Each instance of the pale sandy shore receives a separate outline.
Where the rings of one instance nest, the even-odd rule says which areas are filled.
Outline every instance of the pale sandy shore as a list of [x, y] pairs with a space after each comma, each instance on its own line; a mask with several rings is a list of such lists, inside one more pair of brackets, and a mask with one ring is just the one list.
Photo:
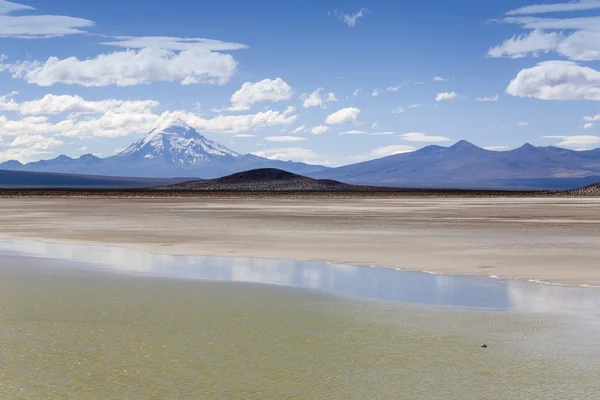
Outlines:
[[15, 198], [0, 200], [0, 237], [17, 237], [63, 242], [115, 245], [162, 253], [219, 256], [233, 256], [326, 261], [336, 263], [385, 266], [442, 273], [477, 274], [540, 280], [558, 283], [600, 285], [600, 198], [558, 198], [344, 199], [175, 199]]

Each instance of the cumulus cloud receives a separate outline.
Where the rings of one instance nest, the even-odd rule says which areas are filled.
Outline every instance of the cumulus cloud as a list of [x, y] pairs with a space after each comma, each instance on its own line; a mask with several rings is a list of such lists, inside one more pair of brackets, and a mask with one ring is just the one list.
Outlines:
[[592, 123], [585, 123], [583, 126], [584, 129], [592, 129], [594, 126], [594, 124]]
[[561, 141], [555, 145], [558, 146], [576, 148], [584, 148], [589, 146], [596, 145], [600, 144], [600, 136], [584, 135], [576, 135], [574, 136], [545, 136], [542, 138], [553, 139], [560, 139]]
[[483, 102], [493, 102], [498, 101], [500, 95], [496, 94], [492, 96], [487, 96], [476, 98], [476, 101]]
[[41, 135], [18, 135], [8, 146], [15, 147], [23, 147], [41, 150], [46, 150], [62, 146], [64, 142], [52, 137], [48, 138]]
[[136, 133], [146, 133], [165, 120], [181, 119], [199, 131], [205, 131], [229, 133], [241, 133], [260, 127], [288, 125], [294, 122], [296, 118], [293, 107], [288, 107], [284, 112], [269, 110], [255, 114], [235, 115], [220, 115], [207, 119], [193, 113], [179, 110], [171, 111], [166, 111], [161, 114], [157, 114], [150, 110], [154, 105], [151, 102], [148, 108], [118, 106], [99, 115], [77, 114], [72, 113], [57, 122], [51, 122], [44, 116], [30, 116], [15, 120], [10, 120], [5, 116], [0, 116], [0, 132], [6, 136], [32, 135], [36, 134], [43, 135], [86, 138], [91, 137], [118, 137]]
[[311, 132], [314, 134], [322, 134], [328, 131], [330, 129], [326, 126], [322, 125], [318, 126], [315, 126], [311, 128]]
[[322, 94], [323, 89], [324, 88], [320, 87], [311, 93], [304, 93], [300, 96], [303, 101], [303, 107], [308, 108], [312, 107], [316, 107], [327, 108], [326, 103], [338, 101], [334, 93]]
[[399, 106], [392, 110], [393, 115], [394, 114], [401, 114], [405, 112], [405, 108], [401, 106]]
[[348, 107], [339, 110], [327, 116], [325, 122], [330, 125], [345, 124], [357, 124], [357, 117], [361, 110], [357, 108], [352, 107]]
[[402, 145], [388, 145], [390, 146], [385, 146], [377, 148], [371, 151], [370, 155], [374, 157], [384, 157], [404, 153], [411, 152], [416, 150], [416, 148], [412, 146]]
[[542, 14], [543, 13], [559, 12], [580, 11], [596, 9], [600, 9], [600, 0], [577, 0], [563, 3], [545, 4], [538, 4], [521, 7], [507, 12], [506, 15]]
[[80, 60], [75, 57], [61, 59], [52, 56], [46, 62], [32, 61], [0, 64], [0, 70], [6, 70], [12, 73], [13, 78], [22, 78], [28, 83], [40, 86], [51, 86], [58, 83], [88, 87], [115, 86], [130, 86], [162, 81], [180, 81], [182, 85], [205, 83], [212, 84], [225, 84], [235, 72], [237, 63], [231, 55], [214, 52], [201, 48], [193, 48], [179, 52], [156, 48], [145, 48], [140, 50], [131, 50], [102, 54], [90, 59]]
[[433, 79], [433, 81], [440, 82], [447, 81], [448, 79], [441, 76], [435, 76]]
[[11, 110], [18, 111], [22, 114], [59, 114], [64, 113], [87, 114], [95, 114], [104, 113], [111, 111], [118, 113], [139, 113], [150, 112], [151, 109], [158, 106], [158, 102], [152, 100], [134, 101], [126, 101], [113, 99], [109, 99], [100, 101], [87, 101], [79, 96], [46, 94], [43, 98], [19, 103], [15, 101], [12, 97], [4, 96], [0, 96], [0, 110]]
[[292, 87], [280, 78], [273, 79], [275, 80], [267, 79], [255, 83], [249, 82], [244, 83], [239, 90], [234, 93], [231, 98], [232, 106], [227, 110], [236, 111], [241, 111], [248, 110], [252, 104], [259, 102], [270, 101], [275, 102], [289, 100], [292, 95]]
[[233, 42], [226, 42], [218, 40], [202, 38], [183, 38], [173, 37], [151, 36], [142, 37], [128, 36], [118, 36], [113, 38], [115, 40], [101, 43], [105, 45], [130, 49], [141, 49], [151, 47], [176, 51], [182, 51], [194, 48], [200, 48], [211, 51], [229, 51], [249, 48], [244, 44]]
[[510, 83], [506, 90], [507, 94], [514, 96], [534, 98], [545, 100], [600, 100], [600, 72], [594, 69], [582, 66], [570, 61], [547, 61], [539, 63], [534, 67], [521, 70]]
[[74, 34], [81, 34], [87, 32], [82, 28], [88, 28], [94, 26], [95, 22], [85, 19], [66, 16], [54, 15], [23, 15], [15, 16], [10, 14], [16, 11], [31, 11], [36, 10], [32, 7], [4, 0], [0, 0], [0, 37], [33, 38], [43, 38], [56, 37]]
[[318, 154], [313, 151], [309, 149], [302, 148], [296, 147], [291, 147], [289, 148], [282, 148], [272, 149], [254, 152], [253, 154], [258, 156], [276, 160], [287, 161], [303, 162], [308, 163], [315, 163], [319, 158]]
[[424, 133], [414, 132], [410, 132], [412, 133], [407, 133], [399, 135], [403, 140], [414, 142], [441, 142], [450, 141], [451, 139], [441, 136], [436, 136], [428, 135]]
[[450, 101], [455, 99], [459, 96], [453, 91], [451, 92], [446, 92], [438, 93], [436, 96], [435, 100], [436, 102], [445, 101]]
[[15, 160], [24, 163], [31, 161], [36, 158], [44, 154], [49, 154], [49, 151], [31, 148], [12, 148], [4, 151], [0, 151], [0, 162]]
[[356, 24], [356, 23], [359, 18], [363, 18], [367, 9], [365, 8], [361, 8], [361, 9], [353, 14], [349, 14], [336, 10], [334, 12], [335, 16], [341, 21], [345, 23], [348, 27], [353, 28]]
[[374, 97], [379, 96], [379, 89], [374, 89], [372, 93], [373, 98]]
[[389, 86], [386, 90], [389, 92], [396, 92], [401, 88], [401, 84], [394, 86]]

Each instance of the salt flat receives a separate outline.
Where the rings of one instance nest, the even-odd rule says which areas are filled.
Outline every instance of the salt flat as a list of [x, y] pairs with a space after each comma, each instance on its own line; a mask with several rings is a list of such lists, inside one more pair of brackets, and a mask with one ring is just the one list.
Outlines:
[[477, 274], [544, 280], [559, 283], [600, 285], [600, 198], [466, 198], [344, 199], [214, 199], [187, 198], [175, 199], [31, 198], [0, 199], [0, 236], [34, 238], [43, 240], [116, 245], [163, 253], [330, 261], [337, 263], [377, 265], [442, 273]]

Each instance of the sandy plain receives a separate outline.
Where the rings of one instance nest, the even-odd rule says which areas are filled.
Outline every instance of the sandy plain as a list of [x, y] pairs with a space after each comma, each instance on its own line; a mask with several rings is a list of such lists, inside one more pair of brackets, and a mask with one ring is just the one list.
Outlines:
[[360, 199], [194, 198], [113, 199], [101, 198], [29, 198], [0, 198], [0, 236], [77, 243], [114, 245], [161, 253], [218, 256], [233, 256], [324, 261], [338, 263], [386, 266], [396, 268], [454, 274], [474, 274], [531, 279], [570, 284], [600, 285], [600, 198], [364, 198]]

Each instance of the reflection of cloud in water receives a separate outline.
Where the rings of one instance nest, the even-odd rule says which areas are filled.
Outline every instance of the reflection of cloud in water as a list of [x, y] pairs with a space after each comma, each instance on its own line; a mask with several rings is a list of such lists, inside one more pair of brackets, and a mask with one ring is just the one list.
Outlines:
[[122, 273], [179, 278], [275, 284], [310, 289], [316, 289], [335, 294], [392, 301], [491, 309], [535, 313], [572, 314], [600, 320], [600, 289], [547, 285], [516, 280], [494, 279], [478, 276], [441, 275], [374, 267], [365, 267], [308, 261], [162, 255], [123, 248], [59, 244], [24, 240], [0, 240], [0, 254], [8, 254], [68, 261], [64, 267], [94, 268], [106, 269]]
[[516, 280], [509, 280], [507, 283], [507, 288], [511, 309], [518, 312], [545, 314], [565, 314], [600, 320], [600, 291], [596, 288], [591, 288], [523, 282]]

